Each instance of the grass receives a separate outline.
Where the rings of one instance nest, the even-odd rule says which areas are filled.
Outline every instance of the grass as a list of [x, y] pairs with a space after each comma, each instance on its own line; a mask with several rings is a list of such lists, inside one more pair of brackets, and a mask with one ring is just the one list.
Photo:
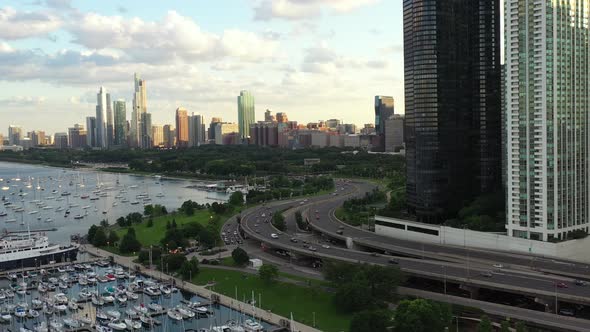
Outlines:
[[[152, 245], [159, 245], [166, 232], [166, 226], [168, 221], [172, 222], [174, 218], [179, 228], [184, 224], [191, 222], [197, 222], [204, 226], [206, 226], [209, 221], [212, 214], [208, 210], [204, 210], [197, 210], [193, 216], [189, 216], [178, 213], [174, 213], [153, 218], [153, 227], [147, 227], [148, 221], [144, 220], [141, 224], [137, 224], [132, 226], [135, 230], [136, 236], [140, 243], [145, 247]], [[116, 231], [120, 239], [127, 233], [127, 228], [121, 228], [117, 227]]]
[[[201, 266], [199, 274], [192, 279], [193, 284], [204, 285], [215, 280], [215, 285], [210, 289], [231, 297], [235, 297], [237, 287], [238, 299], [251, 299], [253, 291], [257, 301], [260, 293], [262, 300], [262, 308], [288, 318], [292, 313], [295, 320], [307, 325], [312, 325], [314, 311], [316, 320], [316, 328], [323, 331], [348, 331], [351, 316], [337, 312], [333, 304], [331, 295], [318, 287], [308, 287], [278, 282], [268, 285], [261, 281], [258, 276], [237, 271], [232, 271], [209, 268]], [[288, 278], [292, 279], [301, 278], [289, 275]]]

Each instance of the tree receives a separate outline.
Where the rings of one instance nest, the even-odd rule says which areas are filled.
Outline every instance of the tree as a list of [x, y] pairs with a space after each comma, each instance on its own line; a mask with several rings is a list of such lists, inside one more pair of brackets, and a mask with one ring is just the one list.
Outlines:
[[282, 213], [278, 212], [274, 214], [272, 218], [272, 225], [281, 231], [285, 231], [286, 227], [285, 219]]
[[510, 322], [506, 320], [505, 320], [501, 322], [500, 332], [510, 332]]
[[110, 231], [108, 238], [108, 242], [109, 244], [114, 246], [119, 240], [119, 237], [116, 232], [112, 231]]
[[135, 231], [133, 227], [129, 227], [127, 232], [123, 237], [121, 241], [119, 246], [119, 250], [123, 253], [127, 253], [136, 252], [140, 250], [141, 248], [141, 244], [136, 238]]
[[126, 218], [121, 216], [122, 217], [117, 218], [116, 223], [117, 221], [117, 223], [120, 227], [124, 227], [129, 226], [127, 223]]
[[87, 239], [89, 243], [93, 243], [93, 239], [99, 227], [95, 225], [93, 225], [89, 228], [88, 232]]
[[100, 225], [101, 227], [105, 227], [105, 228], [109, 226], [108, 220], [107, 219], [103, 219], [102, 221], [101, 219]]
[[205, 228], [199, 233], [198, 238], [200, 243], [203, 247], [210, 248], [214, 247], [216, 244], [216, 239], [212, 232], [209, 229]]
[[261, 280], [268, 284], [269, 284], [275, 281], [278, 277], [279, 273], [278, 274], [278, 269], [275, 265], [267, 264], [263, 264], [259, 269], [258, 273]]
[[239, 247], [238, 247], [232, 251], [232, 257], [235, 264], [239, 266], [243, 266], [247, 264], [248, 263], [250, 258], [249, 257], [245, 250]]
[[244, 196], [242, 192], [240, 191], [236, 191], [231, 194], [229, 199], [228, 201], [229, 205], [234, 206], [242, 206], [244, 203]]
[[420, 332], [439, 331], [444, 331], [446, 327], [450, 326], [452, 319], [452, 313], [449, 305], [428, 300], [422, 299], [406, 300], [401, 301], [396, 309], [394, 316], [394, 331]]
[[185, 261], [182, 265], [180, 269], [180, 273], [184, 280], [189, 279], [198, 274], [199, 270], [198, 265], [198, 261], [196, 257], [192, 257], [191, 260]]
[[164, 256], [164, 259], [165, 267], [167, 266], [168, 270], [174, 271], [180, 269], [182, 266], [187, 260], [185, 255], [178, 253], [174, 253], [176, 254], [171, 254]]
[[167, 220], [166, 227], [167, 231], [168, 230], [172, 227], [171, 224], [170, 220]]
[[98, 227], [96, 230], [94, 235], [92, 244], [97, 247], [105, 246], [107, 243], [107, 237], [105, 231], [103, 227]]
[[172, 221], [171, 227], [176, 229], [177, 228], [177, 224], [174, 218]]
[[144, 208], [144, 215], [148, 216], [152, 216], [154, 213], [154, 206], [150, 204], [151, 205], [145, 205]]
[[354, 314], [350, 323], [350, 332], [382, 331], [386, 331], [388, 327], [392, 325], [392, 316], [390, 311], [384, 310], [369, 311], [365, 310]]
[[346, 313], [350, 313], [369, 309], [373, 309], [374, 300], [371, 298], [371, 294], [366, 291], [365, 285], [357, 282], [349, 282], [337, 288], [332, 300], [337, 309]]
[[148, 220], [147, 224], [145, 225], [149, 228], [153, 227], [154, 223], [153, 224], [153, 219], [151, 216]]
[[515, 324], [515, 328], [516, 332], [527, 332], [528, 330], [524, 322], [523, 321], [519, 321]]
[[483, 315], [481, 318], [481, 320], [477, 327], [477, 332], [492, 332], [493, 330], [492, 324], [488, 316], [487, 315]]

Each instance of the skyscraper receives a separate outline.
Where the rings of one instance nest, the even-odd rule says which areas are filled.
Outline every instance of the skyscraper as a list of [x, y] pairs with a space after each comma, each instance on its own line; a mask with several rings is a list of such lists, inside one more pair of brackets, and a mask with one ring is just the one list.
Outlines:
[[20, 140], [23, 138], [23, 134], [22, 127], [13, 125], [9, 125], [8, 131], [9, 145], [18, 145], [20, 144]]
[[114, 138], [113, 143], [117, 146], [125, 146], [127, 143], [127, 134], [126, 111], [126, 103], [124, 99], [120, 99], [115, 101], [113, 106], [114, 110]]
[[101, 86], [97, 95], [96, 116], [96, 146], [102, 148], [108, 148], [107, 117], [107, 111], [108, 101], [110, 101], [110, 97], [105, 88]]
[[134, 85], [133, 106], [131, 123], [130, 130], [130, 140], [129, 144], [134, 147], [139, 147], [142, 143], [141, 133], [142, 127], [141, 123], [143, 114], [147, 112], [147, 103], [146, 84], [145, 80], [141, 79], [139, 74], [135, 73], [134, 76]]
[[238, 115], [239, 135], [242, 140], [247, 139], [250, 135], [249, 136], [250, 125], [255, 123], [255, 103], [254, 96], [249, 92], [244, 90], [239, 93], [241, 94], [237, 97], [238, 105]]
[[153, 146], [156, 147], [163, 147], [164, 145], [164, 141], [163, 126], [154, 124], [153, 126], [152, 124], [152, 134]]
[[111, 97], [109, 93], [107, 93], [106, 98], [106, 107], [107, 105], [106, 116], [107, 114], [106, 121], [107, 124], [106, 129], [106, 137], [107, 145], [109, 148], [113, 146], [114, 142], [114, 127], [113, 110], [112, 106]]
[[375, 96], [375, 127], [377, 135], [385, 135], [385, 121], [394, 115], [394, 101], [393, 97], [387, 96]]
[[68, 146], [73, 149], [79, 149], [85, 147], [87, 142], [87, 132], [82, 124], [76, 124], [72, 127], [68, 128]]
[[87, 142], [87, 146], [93, 148], [93, 147], [97, 147], [97, 132], [96, 117], [87, 117], [86, 120], [87, 137], [86, 135]]
[[590, 59], [589, 7], [590, 1], [569, 0], [557, 1], [528, 1], [506, 0], [505, 5], [505, 37], [507, 41], [505, 49], [505, 99], [507, 147], [507, 229], [510, 236], [540, 240], [568, 239], [575, 230], [588, 231], [590, 219], [590, 195], [589, 191], [590, 159], [589, 125], [590, 117], [590, 77], [588, 66]]
[[220, 117], [212, 117], [211, 123], [210, 123], [208, 131], [208, 139], [212, 141], [215, 141], [215, 134], [216, 130], [215, 129], [217, 125], [217, 124], [222, 122], [222, 118]]
[[152, 122], [151, 113], [146, 112], [141, 114], [140, 129], [140, 134], [141, 138], [140, 147], [143, 149], [148, 149], [153, 147], [152, 126]]
[[409, 209], [416, 214], [418, 220], [429, 222], [440, 222], [449, 216], [454, 216], [459, 209], [479, 195], [495, 191], [500, 184], [500, 13], [500, 0], [452, 0], [448, 1], [426, 0], [404, 0], [404, 58], [407, 180], [406, 195]]
[[164, 147], [169, 148], [175, 146], [175, 131], [172, 125], [167, 124], [163, 126], [163, 133]]
[[200, 146], [204, 141], [205, 136], [204, 129], [204, 120], [202, 115], [193, 113], [193, 115], [188, 117], [188, 129], [189, 135], [188, 133], [189, 139], [188, 146], [192, 147], [196, 146]]
[[189, 139], [188, 126], [188, 114], [187, 110], [182, 107], [178, 107], [176, 111], [176, 145], [179, 147], [187, 147]]

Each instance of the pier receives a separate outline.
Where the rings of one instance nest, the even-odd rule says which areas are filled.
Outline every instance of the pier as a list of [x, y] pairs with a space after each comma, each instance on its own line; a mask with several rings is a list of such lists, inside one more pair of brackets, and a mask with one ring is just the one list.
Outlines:
[[[293, 326], [289, 327], [291, 320], [285, 317], [280, 316], [269, 311], [258, 308], [251, 305], [212, 291], [203, 286], [199, 286], [171, 276], [157, 270], [145, 268], [138, 272], [157, 280], [165, 282], [174, 282], [176, 287], [185, 291], [190, 292], [207, 299], [213, 303], [219, 304], [242, 312], [246, 314], [274, 325], [278, 327], [277, 331], [284, 331], [287, 327], [287, 331], [312, 332], [321, 332], [318, 329], [293, 321]], [[133, 257], [120, 256], [89, 245], [85, 248], [87, 253], [99, 257], [103, 260], [113, 256], [114, 263], [129, 269], [135, 270], [139, 265], [133, 262]]]

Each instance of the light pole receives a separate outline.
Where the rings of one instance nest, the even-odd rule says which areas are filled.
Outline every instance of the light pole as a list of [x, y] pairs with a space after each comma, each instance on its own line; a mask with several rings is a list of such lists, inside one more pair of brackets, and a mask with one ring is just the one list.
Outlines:
[[446, 267], [445, 265], [441, 265], [441, 267], [443, 271], [443, 275], [444, 291], [445, 296], [447, 294], [447, 290], [446, 273]]

